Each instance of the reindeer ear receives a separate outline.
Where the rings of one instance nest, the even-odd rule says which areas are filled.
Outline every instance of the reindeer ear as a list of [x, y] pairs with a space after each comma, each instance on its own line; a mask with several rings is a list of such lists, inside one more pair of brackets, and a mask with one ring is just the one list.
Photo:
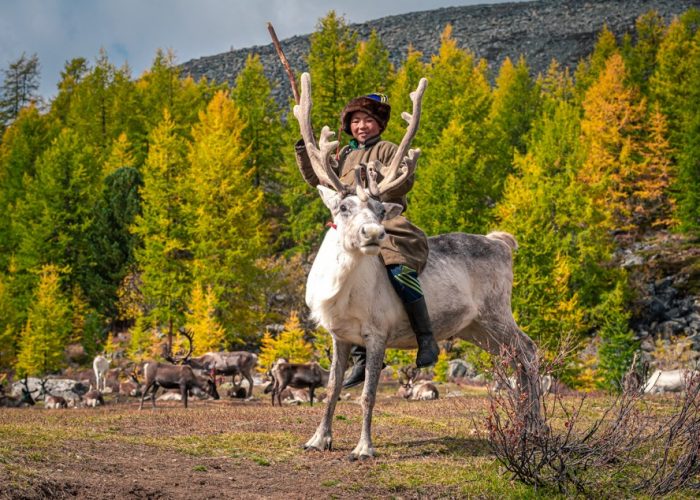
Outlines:
[[331, 212], [334, 213], [341, 199], [340, 195], [336, 191], [319, 184], [317, 188], [321, 196], [324, 203]]
[[403, 210], [403, 206], [399, 204], [388, 202], [382, 202], [383, 206], [385, 210], [385, 215], [383, 220], [389, 220], [401, 214]]

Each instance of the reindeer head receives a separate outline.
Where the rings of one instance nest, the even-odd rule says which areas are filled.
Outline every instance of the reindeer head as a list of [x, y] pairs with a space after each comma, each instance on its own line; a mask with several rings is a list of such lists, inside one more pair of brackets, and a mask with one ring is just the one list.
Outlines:
[[318, 190], [325, 204], [331, 212], [335, 228], [342, 237], [342, 245], [347, 252], [359, 251], [367, 255], [377, 255], [379, 251], [379, 246], [386, 234], [382, 221], [390, 219], [400, 214], [403, 208], [400, 204], [382, 202], [370, 197], [364, 200], [355, 195], [347, 195], [343, 196], [334, 190], [318, 185]]

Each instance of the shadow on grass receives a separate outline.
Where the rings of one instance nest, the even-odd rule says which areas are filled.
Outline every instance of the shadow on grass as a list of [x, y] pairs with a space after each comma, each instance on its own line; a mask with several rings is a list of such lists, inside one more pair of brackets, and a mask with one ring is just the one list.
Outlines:
[[397, 458], [406, 459], [429, 456], [459, 459], [474, 457], [492, 456], [493, 454], [486, 439], [476, 438], [444, 437], [419, 440], [409, 440], [392, 443], [388, 443], [378, 448], [380, 449], [384, 448], [384, 452]]

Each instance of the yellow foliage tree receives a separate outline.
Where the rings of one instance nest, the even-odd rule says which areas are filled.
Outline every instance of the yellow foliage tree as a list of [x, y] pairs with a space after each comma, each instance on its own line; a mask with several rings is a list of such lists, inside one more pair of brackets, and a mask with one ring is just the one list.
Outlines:
[[583, 103], [584, 115], [581, 123], [582, 139], [587, 148], [586, 160], [579, 174], [579, 180], [588, 185], [592, 202], [606, 217], [602, 223], [613, 229], [629, 229], [631, 225], [629, 206], [627, 200], [633, 185], [634, 175], [638, 168], [637, 163], [641, 158], [641, 148], [638, 137], [646, 107], [645, 100], [639, 100], [638, 91], [625, 83], [627, 78], [624, 61], [619, 53], [614, 53], [607, 61], [605, 68], [596, 81], [588, 90]]
[[292, 363], [305, 363], [311, 360], [313, 352], [313, 347], [304, 338], [304, 331], [301, 327], [297, 312], [293, 310], [284, 326], [284, 330], [276, 337], [273, 337], [269, 331], [264, 334], [261, 347], [258, 365], [258, 370], [264, 372], [269, 369], [277, 359], [283, 358]]
[[194, 286], [190, 303], [190, 309], [192, 312], [186, 314], [186, 327], [192, 333], [193, 339], [193, 355], [200, 355], [207, 352], [221, 350], [224, 346], [226, 330], [218, 323], [215, 314], [217, 299], [212, 287], [208, 285], [206, 292], [198, 281]]

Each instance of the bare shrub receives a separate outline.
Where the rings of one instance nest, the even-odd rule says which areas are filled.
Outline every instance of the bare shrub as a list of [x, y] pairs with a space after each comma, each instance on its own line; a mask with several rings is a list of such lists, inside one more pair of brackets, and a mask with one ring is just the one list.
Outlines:
[[[490, 407], [487, 423], [489, 443], [496, 457], [513, 478], [531, 486], [554, 488], [565, 494], [591, 494], [612, 481], [628, 491], [642, 492], [654, 496], [667, 494], [683, 488], [698, 489], [700, 468], [700, 376], [694, 374], [688, 382], [688, 390], [676, 399], [671, 416], [660, 416], [654, 406], [647, 404], [639, 383], [629, 382], [638, 379], [636, 358], [626, 378], [623, 391], [600, 404], [585, 394], [566, 398], [557, 392], [538, 395], [541, 406], [541, 421], [539, 426], [528, 426], [529, 412], [524, 411], [522, 401], [526, 396], [508, 384], [508, 369], [514, 363], [512, 353], [504, 352], [494, 365], [494, 380], [501, 383], [505, 390], [489, 393]], [[545, 372], [564, 359], [561, 355]]]

